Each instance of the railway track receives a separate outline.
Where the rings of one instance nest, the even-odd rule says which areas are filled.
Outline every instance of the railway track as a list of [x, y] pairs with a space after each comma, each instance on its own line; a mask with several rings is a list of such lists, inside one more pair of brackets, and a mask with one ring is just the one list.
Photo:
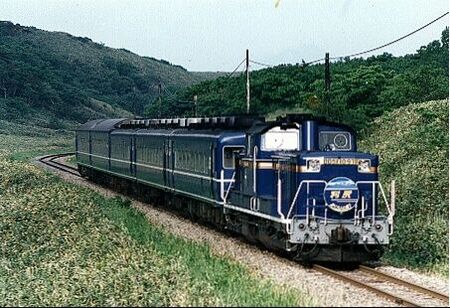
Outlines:
[[[369, 267], [361, 265], [360, 264], [356, 270], [350, 271], [336, 270], [326, 267], [320, 265], [314, 264], [312, 269], [345, 282], [370, 291], [378, 295], [401, 305], [412, 307], [433, 306], [449, 306], [449, 299], [448, 295], [420, 286]], [[39, 158], [38, 161], [48, 166], [81, 178], [78, 169], [58, 161], [58, 159], [69, 156], [74, 155], [74, 153], [61, 153], [63, 154], [47, 155]]]
[[380, 296], [393, 301], [398, 304], [410, 307], [437, 306], [448, 306], [449, 302], [449, 296], [396, 277], [366, 266], [359, 265], [357, 269], [352, 271], [347, 271], [335, 270], [319, 265], [313, 265], [313, 269], [325, 274], [359, 287], [370, 291]]
[[79, 173], [77, 168], [58, 162], [57, 160], [63, 157], [74, 155], [75, 153], [71, 152], [70, 153], [66, 153], [49, 155], [44, 156], [38, 159], [38, 161], [46, 165], [64, 172], [69, 173], [78, 177], [82, 177]]

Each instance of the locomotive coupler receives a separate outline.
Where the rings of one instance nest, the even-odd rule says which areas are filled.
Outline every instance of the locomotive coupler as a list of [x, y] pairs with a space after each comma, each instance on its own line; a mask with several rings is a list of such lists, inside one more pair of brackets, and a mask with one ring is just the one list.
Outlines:
[[349, 244], [355, 242], [357, 242], [359, 238], [359, 235], [356, 231], [355, 233], [350, 231], [349, 229], [344, 227], [345, 226], [339, 226], [332, 230], [331, 229], [330, 243], [335, 244], [341, 244], [339, 245], [345, 244]]

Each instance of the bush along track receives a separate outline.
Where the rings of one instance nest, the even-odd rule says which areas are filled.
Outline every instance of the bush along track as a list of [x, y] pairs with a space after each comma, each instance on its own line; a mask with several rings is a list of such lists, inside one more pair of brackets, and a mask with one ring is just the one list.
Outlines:
[[170, 235], [160, 228], [152, 226], [141, 213], [129, 207], [129, 202], [120, 198], [105, 198], [89, 189], [66, 183], [28, 163], [12, 160], [3, 154], [0, 159], [0, 305], [92, 305], [96, 306], [113, 305], [172, 305], [176, 306], [191, 305], [216, 305], [275, 306], [310, 305], [313, 301], [307, 296], [296, 293], [258, 278], [244, 267], [230, 260], [213, 256], [208, 247]]
[[448, 154], [448, 100], [442, 100], [416, 104], [400, 108], [375, 120], [370, 130], [371, 132], [360, 144], [362, 150], [368, 150], [381, 156], [380, 169], [381, 178], [385, 186], [392, 178], [397, 180], [397, 209], [394, 235], [391, 248], [386, 257], [386, 261], [400, 265], [408, 265], [438, 272], [443, 275], [448, 275]]

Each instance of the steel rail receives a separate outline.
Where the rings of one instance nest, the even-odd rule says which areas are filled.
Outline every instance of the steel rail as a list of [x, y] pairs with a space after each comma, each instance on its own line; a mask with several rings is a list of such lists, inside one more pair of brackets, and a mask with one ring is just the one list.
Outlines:
[[74, 155], [74, 154], [75, 153], [72, 152], [68, 153], [56, 154], [48, 155], [44, 156], [38, 159], [38, 161], [46, 165], [51, 167], [79, 177], [81, 176], [76, 168], [55, 161], [56, 159], [67, 156]]
[[[58, 165], [63, 166], [68, 169], [73, 170], [78, 172], [78, 169], [72, 166], [62, 163], [61, 163], [57, 161], [56, 160], [64, 156], [59, 155], [57, 156], [49, 159], [50, 163], [51, 162]], [[69, 156], [68, 154], [67, 156]]]
[[420, 305], [416, 303], [406, 299], [400, 297], [396, 295], [386, 291], [367, 284], [361, 281], [354, 279], [339, 272], [319, 265], [314, 264], [312, 268], [320, 272], [338, 279], [349, 283], [362, 288], [366, 289], [375, 293], [378, 295], [393, 301], [400, 304], [411, 307], [420, 307]]
[[377, 276], [381, 278], [406, 287], [431, 296], [432, 297], [439, 299], [448, 303], [449, 301], [449, 296], [433, 290], [426, 288], [410, 282], [404, 280], [390, 275], [374, 269], [363, 265], [359, 265], [359, 270]]

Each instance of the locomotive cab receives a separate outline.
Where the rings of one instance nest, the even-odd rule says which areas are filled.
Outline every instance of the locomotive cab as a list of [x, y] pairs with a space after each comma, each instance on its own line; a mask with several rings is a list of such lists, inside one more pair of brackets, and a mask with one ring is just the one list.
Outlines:
[[[320, 261], [355, 262], [379, 258], [383, 246], [387, 244], [392, 233], [394, 209], [394, 197], [389, 204], [378, 179], [378, 156], [356, 151], [356, 133], [349, 127], [306, 115], [289, 115], [274, 122], [259, 123], [247, 131], [246, 140], [246, 151], [236, 156], [236, 176], [229, 200], [225, 200], [231, 206], [239, 208], [253, 217], [260, 217], [271, 221], [273, 225], [265, 226], [266, 231], [260, 231], [259, 240], [263, 242], [269, 230], [279, 230], [271, 237], [283, 238], [280, 243], [285, 249], [295, 251], [299, 259]], [[381, 214], [381, 202], [386, 204], [386, 215]], [[253, 234], [257, 239], [259, 234]]]

